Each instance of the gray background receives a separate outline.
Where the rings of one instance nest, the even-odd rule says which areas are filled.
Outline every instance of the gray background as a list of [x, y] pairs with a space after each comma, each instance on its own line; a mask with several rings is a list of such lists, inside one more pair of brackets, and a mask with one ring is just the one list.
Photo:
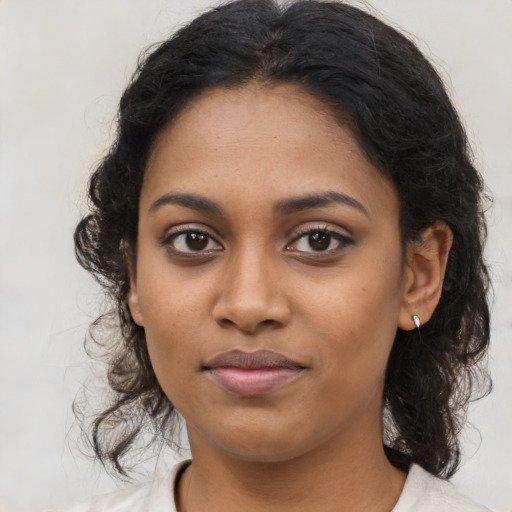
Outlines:
[[[71, 234], [84, 205], [85, 183], [90, 169], [108, 147], [117, 102], [142, 48], [167, 36], [173, 28], [191, 18], [212, 2], [201, 0], [0, 0], [0, 454], [0, 509], [33, 511], [116, 487], [77, 447], [78, 430], [73, 425], [71, 402], [92, 369], [81, 348], [88, 324], [102, 307], [101, 291], [74, 261]], [[490, 361], [496, 389], [490, 397], [472, 406], [469, 418], [472, 426], [464, 431], [465, 462], [454, 480], [465, 493], [499, 511], [512, 511], [512, 307], [512, 120], [512, 2], [508, 0], [374, 0], [373, 8], [412, 34], [440, 70], [465, 121], [479, 165], [496, 200], [490, 215], [488, 257], [493, 269], [495, 292], [492, 347]]]

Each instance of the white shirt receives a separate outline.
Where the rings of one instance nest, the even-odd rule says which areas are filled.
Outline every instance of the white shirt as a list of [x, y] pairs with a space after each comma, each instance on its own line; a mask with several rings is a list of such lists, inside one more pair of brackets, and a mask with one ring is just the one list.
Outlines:
[[[120, 491], [96, 497], [86, 502], [62, 509], [62, 512], [177, 512], [174, 497], [174, 492], [176, 476], [189, 461], [184, 461], [174, 466], [171, 473], [166, 476]], [[490, 512], [488, 509], [459, 494], [451, 483], [430, 474], [417, 465], [411, 465], [402, 493], [397, 503], [391, 512]]]

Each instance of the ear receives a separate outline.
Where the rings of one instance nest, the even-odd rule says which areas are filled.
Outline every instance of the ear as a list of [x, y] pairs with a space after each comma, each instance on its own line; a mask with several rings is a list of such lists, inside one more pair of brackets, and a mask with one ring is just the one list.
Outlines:
[[426, 323], [431, 317], [440, 299], [449, 253], [453, 240], [453, 235], [449, 226], [440, 220], [420, 232], [418, 239], [408, 242], [406, 249], [406, 262], [404, 266], [403, 285], [403, 299], [398, 321], [398, 327], [404, 330], [411, 330], [415, 328], [413, 316], [417, 316], [422, 324]]
[[142, 327], [144, 326], [139, 300], [136, 284], [131, 278], [130, 281], [130, 290], [128, 294], [128, 305], [132, 318], [136, 324]]
[[127, 265], [130, 284], [129, 291], [127, 297], [127, 302], [132, 318], [137, 325], [143, 326], [143, 319], [139, 299], [137, 285], [137, 278], [135, 269], [136, 267], [136, 258], [133, 250], [127, 242], [122, 242], [122, 249], [126, 265]]

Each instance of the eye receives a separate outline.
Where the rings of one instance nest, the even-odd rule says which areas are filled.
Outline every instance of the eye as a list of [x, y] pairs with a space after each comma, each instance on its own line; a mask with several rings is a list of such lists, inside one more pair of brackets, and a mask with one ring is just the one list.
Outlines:
[[207, 253], [223, 249], [222, 247], [212, 236], [205, 232], [197, 230], [188, 229], [169, 234], [163, 241], [164, 245], [168, 246], [175, 252], [184, 254]]
[[292, 243], [288, 246], [288, 250], [305, 253], [332, 253], [337, 251], [348, 245], [352, 245], [353, 241], [349, 237], [325, 228], [314, 228], [316, 229], [311, 229], [296, 237]]

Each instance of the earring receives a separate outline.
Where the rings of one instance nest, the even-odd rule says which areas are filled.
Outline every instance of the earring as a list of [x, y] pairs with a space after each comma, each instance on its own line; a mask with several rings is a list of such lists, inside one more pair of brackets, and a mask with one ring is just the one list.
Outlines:
[[419, 317], [416, 315], [412, 315], [412, 319], [417, 329], [418, 328], [419, 330], [421, 323]]

